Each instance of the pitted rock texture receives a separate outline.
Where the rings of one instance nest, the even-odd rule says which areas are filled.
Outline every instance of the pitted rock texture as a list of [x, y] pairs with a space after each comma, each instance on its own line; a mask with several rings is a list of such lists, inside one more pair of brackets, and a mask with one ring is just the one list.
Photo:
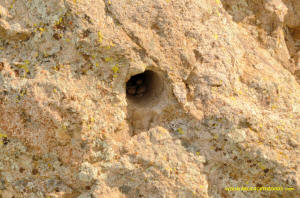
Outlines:
[[[0, 6], [0, 198], [47, 197], [84, 198], [95, 197], [122, 198], [147, 197], [151, 198], [236, 197], [300, 197], [300, 51], [300, 5], [298, 0], [206, 0], [199, 1], [183, 0], [144, 0], [138, 1], [96, 0], [1, 0]], [[281, 187], [291, 189], [280, 191], [228, 191], [227, 187], [246, 187]], [[139, 84], [138, 80], [128, 84], [133, 76], [145, 73], [145, 84]]]

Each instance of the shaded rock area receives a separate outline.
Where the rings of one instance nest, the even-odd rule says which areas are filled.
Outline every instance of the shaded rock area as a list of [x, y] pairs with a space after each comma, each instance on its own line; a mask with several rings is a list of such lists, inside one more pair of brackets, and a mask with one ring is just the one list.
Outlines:
[[[142, 0], [138, 1], [94, 0], [0, 0], [0, 198], [74, 198], [168, 198], [191, 198], [300, 197], [300, 11], [300, 0], [204, 0], [200, 1], [182, 0]], [[232, 187], [256, 187], [256, 190], [233, 190]], [[262, 187], [278, 187], [282, 190], [267, 190]]]

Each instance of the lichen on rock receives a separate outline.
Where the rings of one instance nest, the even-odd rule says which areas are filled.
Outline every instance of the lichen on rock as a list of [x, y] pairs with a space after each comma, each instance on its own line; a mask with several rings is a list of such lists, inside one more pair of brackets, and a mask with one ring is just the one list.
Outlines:
[[[181, 0], [128, 1], [56, 0], [51, 1], [33, 0], [2, 0], [0, 6], [0, 197], [110, 197], [300, 197], [299, 145], [300, 113], [300, 22], [299, 11], [300, 5], [298, 0], [270, 0], [266, 1], [238, 0], [195, 1]], [[283, 187], [282, 191], [252, 190], [229, 190], [233, 187]]]

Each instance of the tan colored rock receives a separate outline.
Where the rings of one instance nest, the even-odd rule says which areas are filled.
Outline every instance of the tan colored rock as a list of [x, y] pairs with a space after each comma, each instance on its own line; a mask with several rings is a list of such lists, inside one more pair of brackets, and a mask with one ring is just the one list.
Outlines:
[[26, 30], [22, 29], [18, 23], [12, 24], [11, 25], [4, 20], [1, 20], [0, 18], [0, 35], [2, 39], [13, 40], [25, 40], [29, 38], [30, 34], [30, 32]]
[[56, 130], [55, 134], [57, 141], [63, 145], [65, 145], [70, 142], [71, 138], [67, 133], [67, 131], [63, 128]]
[[[55, 0], [9, 1], [0, 1], [0, 197], [107, 197], [204, 197], [300, 197], [299, 143], [300, 95], [298, 59], [299, 4], [297, 0], [269, 0], [265, 1], [235, 0], [221, 1], [151, 0], [133, 1]], [[289, 187], [283, 191], [230, 191], [229, 187]], [[131, 93], [126, 85], [130, 77], [147, 71], [142, 79], [146, 90], [138, 90], [142, 86], [139, 82]]]
[[300, 25], [300, 16], [299, 12], [296, 11], [299, 10], [300, 6], [300, 2], [296, 0], [283, 0], [283, 1], [288, 9], [290, 11], [288, 11], [286, 19], [285, 19], [288, 26], [291, 27], [299, 27]]

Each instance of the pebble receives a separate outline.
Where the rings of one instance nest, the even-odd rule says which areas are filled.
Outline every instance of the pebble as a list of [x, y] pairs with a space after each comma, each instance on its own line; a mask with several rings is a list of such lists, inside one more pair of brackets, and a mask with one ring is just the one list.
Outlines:
[[146, 86], [144, 85], [142, 85], [138, 87], [136, 91], [137, 94], [144, 94], [146, 91]]
[[136, 93], [136, 86], [130, 86], [127, 88], [127, 92], [132, 95], [135, 95]]
[[127, 87], [127, 93], [131, 95], [133, 95], [137, 97], [139, 97], [143, 96], [146, 91], [146, 85], [144, 83], [144, 79], [135, 79], [137, 80], [128, 82]]
[[138, 79], [136, 82], [137, 85], [142, 85], [143, 83], [143, 79]]

